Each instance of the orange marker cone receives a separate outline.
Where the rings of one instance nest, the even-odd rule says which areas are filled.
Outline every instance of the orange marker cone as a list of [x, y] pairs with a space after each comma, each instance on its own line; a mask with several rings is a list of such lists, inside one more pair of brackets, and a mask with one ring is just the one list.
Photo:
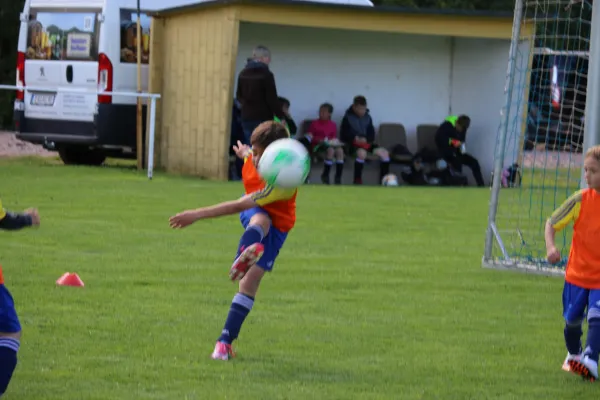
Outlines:
[[71, 273], [68, 272], [64, 274], [56, 281], [56, 285], [63, 286], [84, 287], [84, 283], [79, 276], [75, 273]]

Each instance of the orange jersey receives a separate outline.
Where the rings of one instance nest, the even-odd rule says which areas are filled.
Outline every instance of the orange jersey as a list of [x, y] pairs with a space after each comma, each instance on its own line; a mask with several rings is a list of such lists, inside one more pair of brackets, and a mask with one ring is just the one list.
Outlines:
[[267, 186], [265, 181], [261, 178], [252, 161], [252, 154], [245, 159], [242, 171], [242, 178], [246, 195], [250, 195], [256, 204], [266, 211], [269, 215], [273, 226], [282, 232], [288, 232], [294, 227], [296, 219], [296, 201], [297, 189], [291, 189], [287, 190], [271, 186]]
[[556, 231], [560, 230], [574, 220], [572, 242], [565, 274], [565, 278], [567, 282], [586, 289], [600, 289], [600, 194], [592, 189], [585, 189], [577, 192], [567, 199], [550, 217], [550, 222]]

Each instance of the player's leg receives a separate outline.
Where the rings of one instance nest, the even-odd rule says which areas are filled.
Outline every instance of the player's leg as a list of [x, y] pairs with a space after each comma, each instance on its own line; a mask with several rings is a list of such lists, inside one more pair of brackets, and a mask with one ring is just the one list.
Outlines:
[[4, 284], [0, 284], [0, 396], [2, 396], [6, 391], [17, 365], [17, 354], [20, 346], [21, 328], [20, 323], [14, 305], [13, 299], [10, 293]]
[[587, 380], [594, 381], [598, 379], [598, 365], [600, 350], [600, 290], [589, 290], [587, 320], [588, 318], [588, 331], [585, 349], [581, 358], [570, 362], [570, 366], [572, 371]]
[[322, 173], [321, 178], [322, 183], [325, 184], [329, 185], [330, 183], [330, 174], [331, 168], [333, 164], [334, 158], [334, 152], [335, 152], [334, 148], [330, 147], [326, 147], [325, 152], [325, 157], [323, 169]]
[[230, 270], [230, 276], [232, 280], [238, 280], [242, 278], [249, 268], [257, 262], [263, 254], [264, 246], [261, 241], [268, 235], [271, 223], [270, 218], [266, 212], [259, 207], [256, 207], [245, 211], [240, 214], [240, 220], [245, 229], [240, 239], [237, 252], [236, 257]]
[[373, 153], [379, 157], [380, 163], [380, 171], [379, 182], [383, 181], [383, 177], [389, 173], [390, 167], [390, 159], [389, 152], [385, 148], [379, 147], [374, 147], [377, 145], [374, 145]]
[[260, 267], [249, 268], [249, 270], [239, 284], [239, 291], [234, 295], [226, 321], [219, 338], [218, 339], [211, 357], [216, 360], [227, 360], [235, 356], [232, 346], [233, 341], [237, 338], [244, 322], [246, 318], [252, 309], [257, 291], [261, 280], [266, 271]]
[[238, 336], [243, 323], [250, 312], [253, 306], [260, 283], [265, 273], [272, 270], [274, 262], [284, 242], [287, 235], [272, 227], [264, 241], [265, 247], [263, 255], [253, 268], [251, 267], [239, 284], [239, 292], [234, 296], [225, 325], [213, 351], [212, 358], [220, 360], [227, 360], [235, 355], [231, 345]]
[[565, 320], [564, 335], [565, 343], [568, 353], [563, 366], [563, 370], [570, 371], [571, 362], [579, 360], [581, 356], [582, 350], [581, 338], [583, 331], [582, 326], [585, 316], [585, 312], [587, 305], [588, 291], [575, 285], [565, 282], [564, 285], [562, 298], [563, 302], [563, 316]]
[[344, 165], [344, 151], [343, 147], [339, 146], [337, 147], [336, 147], [334, 151], [334, 155], [336, 162], [336, 166], [334, 182], [336, 185], [340, 185], [341, 183]]
[[354, 175], [353, 184], [362, 184], [362, 176], [365, 162], [368, 154], [366, 150], [362, 148], [358, 148], [356, 151], [356, 156], [354, 168]]
[[480, 166], [478, 160], [469, 154], [463, 154], [459, 156], [462, 165], [465, 165], [470, 168], [478, 186], [483, 188], [484, 182]]

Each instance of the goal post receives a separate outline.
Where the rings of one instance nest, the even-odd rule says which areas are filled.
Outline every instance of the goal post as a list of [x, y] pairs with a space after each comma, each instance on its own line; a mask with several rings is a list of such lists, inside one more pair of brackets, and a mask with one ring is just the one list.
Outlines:
[[549, 275], [563, 275], [569, 248], [571, 234], [568, 228], [557, 235], [557, 244], [561, 249], [562, 261], [552, 266], [545, 259], [544, 227], [549, 214], [583, 184], [582, 158], [586, 149], [600, 143], [600, 0], [564, 0], [516, 0], [505, 90], [505, 104], [502, 109], [497, 138], [483, 260], [483, 267], [514, 270]]

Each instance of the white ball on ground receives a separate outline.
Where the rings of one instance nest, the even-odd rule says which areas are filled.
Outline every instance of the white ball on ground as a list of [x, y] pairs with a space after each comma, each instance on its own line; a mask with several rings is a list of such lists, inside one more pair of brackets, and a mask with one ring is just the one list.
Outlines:
[[394, 174], [388, 174], [384, 176], [382, 180], [382, 186], [389, 186], [393, 187], [395, 186], [399, 186], [399, 184], [398, 177]]
[[267, 184], [283, 188], [294, 188], [302, 185], [305, 181], [310, 171], [310, 157], [304, 145], [295, 139], [285, 138], [274, 142], [267, 147], [261, 156], [258, 165], [258, 172]]

